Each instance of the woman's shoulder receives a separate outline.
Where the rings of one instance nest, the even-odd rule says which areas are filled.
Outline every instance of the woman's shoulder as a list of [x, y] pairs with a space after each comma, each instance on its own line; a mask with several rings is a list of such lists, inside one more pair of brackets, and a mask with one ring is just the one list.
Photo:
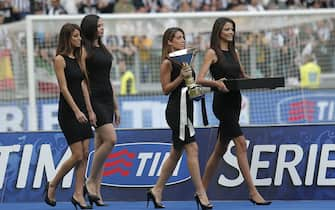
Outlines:
[[56, 70], [59, 69], [64, 69], [66, 66], [65, 60], [63, 55], [58, 54], [58, 55], [55, 56], [54, 61], [54, 66]]
[[62, 55], [59, 54], [55, 56], [54, 61], [57, 62], [65, 62], [65, 58], [64, 57], [66, 56]]
[[206, 60], [212, 64], [217, 62], [218, 57], [216, 51], [214, 49], [211, 48], [207, 49], [207, 50], [205, 54], [205, 60]]
[[217, 54], [215, 50], [213, 48], [209, 48], [209, 50], [208, 48], [205, 54], [206, 57], [209, 58], [216, 59], [217, 58]]
[[208, 48], [206, 52], [206, 54], [212, 55], [216, 55], [216, 53], [214, 49], [212, 48]]
[[171, 72], [172, 66], [172, 62], [168, 59], [167, 58], [163, 60], [161, 64], [161, 70], [170, 70]]
[[167, 58], [166, 58], [162, 61], [161, 65], [167, 66], [171, 66], [172, 63], [171, 60], [170, 60]]

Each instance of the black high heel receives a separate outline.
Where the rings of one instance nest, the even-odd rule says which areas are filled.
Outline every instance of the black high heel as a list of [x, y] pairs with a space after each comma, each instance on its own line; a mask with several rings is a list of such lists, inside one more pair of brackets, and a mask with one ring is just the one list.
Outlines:
[[100, 199], [96, 201], [94, 201], [94, 202], [96, 206], [109, 206], [109, 204], [103, 203], [98, 202]]
[[213, 209], [213, 205], [210, 203], [206, 204], [202, 204], [198, 195], [199, 194], [195, 194], [194, 197], [197, 205], [197, 209], [199, 210], [199, 204], [202, 210], [208, 210]]
[[44, 199], [45, 203], [53, 207], [56, 206], [56, 201], [49, 199], [48, 195], [49, 183], [48, 181], [45, 187], [44, 194]]
[[[99, 207], [104, 206], [109, 206], [109, 204], [104, 203], [103, 204], [100, 198], [97, 200], [92, 202], [95, 203], [96, 206], [101, 206]], [[100, 200], [101, 202], [99, 202]]]
[[255, 205], [269, 205], [273, 202], [272, 201], [258, 202], [257, 202], [251, 198], [249, 198], [249, 201]]
[[84, 196], [87, 194], [88, 199], [91, 206], [93, 206], [93, 203], [95, 203], [99, 200], [101, 199], [96, 195], [90, 194], [87, 188], [86, 183], [83, 188], [84, 194]]
[[75, 199], [72, 195], [71, 200], [71, 201], [75, 208], [77, 210], [77, 204], [80, 208], [81, 209], [92, 209], [92, 206], [87, 206], [89, 205], [83, 206], [76, 200]]
[[148, 191], [147, 192], [147, 208], [148, 208], [150, 200], [152, 200], [153, 203], [155, 208], [165, 208], [165, 207], [162, 203], [158, 203], [156, 200], [156, 198], [154, 194], [153, 194], [151, 190], [150, 190]]

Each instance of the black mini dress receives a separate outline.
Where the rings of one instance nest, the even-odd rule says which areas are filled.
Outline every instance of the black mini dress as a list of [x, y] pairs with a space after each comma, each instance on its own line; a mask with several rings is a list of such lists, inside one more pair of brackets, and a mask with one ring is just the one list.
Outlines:
[[[85, 123], [81, 123], [77, 120], [73, 111], [66, 101], [63, 95], [60, 93], [58, 109], [58, 121], [61, 129], [67, 141], [68, 145], [70, 145], [76, 142], [84, 140], [93, 137], [93, 133], [89, 122]], [[67, 56], [63, 56], [65, 61], [65, 67], [64, 72], [67, 84], [68, 89], [74, 101], [81, 111], [87, 116], [87, 111], [82, 90], [81, 87], [81, 83], [84, 78], [82, 72], [78, 63], [76, 59], [71, 58]]]
[[[216, 117], [220, 122], [218, 131], [218, 135], [220, 135], [220, 140], [227, 144], [231, 140], [236, 137], [243, 135], [239, 123], [239, 119], [241, 108], [241, 101], [242, 99], [240, 91], [235, 91], [231, 90], [226, 93], [219, 91], [215, 91], [214, 94], [212, 107], [214, 113]], [[220, 55], [218, 57], [218, 61], [210, 66], [210, 72], [213, 78], [217, 80], [224, 78], [229, 79], [234, 79], [241, 78], [241, 68], [239, 63], [231, 52], [222, 50]]]
[[106, 124], [114, 122], [114, 113], [115, 109], [114, 105], [113, 90], [110, 80], [110, 74], [112, 63], [113, 57], [105, 48], [101, 47], [94, 47], [91, 52], [91, 56], [86, 59], [86, 67], [88, 72], [91, 103], [93, 109], [96, 115], [97, 121], [97, 127], [100, 127]]
[[[186, 85], [184, 81], [170, 93], [165, 113], [166, 117], [167, 123], [172, 130], [172, 137], [173, 145], [175, 149], [181, 149], [184, 145], [195, 141], [195, 132], [193, 126], [193, 100], [191, 100], [188, 94]], [[175, 80], [179, 76], [181, 69], [181, 65], [178, 64], [170, 60], [172, 64], [172, 69], [170, 79], [171, 77], [171, 81]], [[195, 74], [193, 70], [193, 77], [195, 77]]]

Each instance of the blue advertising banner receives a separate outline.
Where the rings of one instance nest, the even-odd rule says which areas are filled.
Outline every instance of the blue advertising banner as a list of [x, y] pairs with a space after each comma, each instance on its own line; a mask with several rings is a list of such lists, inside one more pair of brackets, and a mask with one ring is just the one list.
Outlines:
[[[300, 89], [284, 90], [251, 90], [242, 92], [242, 108], [240, 118], [241, 125], [295, 124], [308, 123], [335, 123], [335, 95], [334, 90], [327, 89], [309, 90]], [[165, 119], [165, 111], [167, 100], [167, 96], [160, 95], [158, 96], [118, 96], [119, 102], [120, 113], [122, 117], [120, 128], [168, 128]], [[28, 131], [29, 116], [27, 110], [28, 104], [26, 100], [11, 102], [0, 102], [0, 132], [15, 131]], [[57, 117], [58, 107], [58, 103], [57, 99], [48, 99], [46, 100], [40, 99], [37, 104], [38, 118], [38, 129], [44, 131], [59, 131], [59, 127]], [[209, 125], [216, 126], [218, 122], [212, 111], [212, 94], [206, 94], [206, 103]], [[201, 112], [200, 102], [195, 102], [194, 117], [194, 125], [198, 127], [203, 126]]]
[[[251, 174], [255, 184], [266, 199], [274, 200], [335, 200], [334, 188], [335, 184], [335, 125], [296, 125], [294, 126], [253, 127], [244, 127], [243, 131], [247, 139], [248, 148], [247, 152], [250, 164]], [[22, 202], [43, 201], [43, 190], [47, 181], [52, 179], [60, 165], [70, 156], [70, 151], [62, 133], [56, 132], [23, 133], [0, 133], [0, 202]], [[169, 153], [171, 134], [170, 129], [153, 129], [127, 130], [117, 129], [118, 143], [105, 162], [102, 186], [102, 191], [105, 200], [144, 200], [146, 191], [155, 183], [160, 174], [161, 168]], [[240, 171], [238, 167], [234, 144], [232, 140], [209, 186], [208, 195], [211, 200], [244, 200], [248, 198], [248, 190]], [[167, 184], [164, 194], [164, 200], [193, 200], [194, 188], [188, 170], [185, 153], [184, 153]], [[196, 136], [199, 147], [199, 159], [202, 172], [216, 142], [217, 128], [196, 128]], [[68, 201], [73, 193], [74, 171], [72, 170], [64, 178], [57, 188], [57, 201]], [[90, 149], [87, 172], [89, 175], [94, 153], [92, 141]]]

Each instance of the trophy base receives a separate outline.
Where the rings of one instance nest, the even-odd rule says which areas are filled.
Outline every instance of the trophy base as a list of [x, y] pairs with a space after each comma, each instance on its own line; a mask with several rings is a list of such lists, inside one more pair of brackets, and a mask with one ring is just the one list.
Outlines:
[[191, 87], [190, 86], [188, 90], [189, 96], [192, 100], [198, 101], [202, 99], [201, 98], [205, 97], [204, 96], [203, 92], [200, 86], [194, 85], [196, 86]]

